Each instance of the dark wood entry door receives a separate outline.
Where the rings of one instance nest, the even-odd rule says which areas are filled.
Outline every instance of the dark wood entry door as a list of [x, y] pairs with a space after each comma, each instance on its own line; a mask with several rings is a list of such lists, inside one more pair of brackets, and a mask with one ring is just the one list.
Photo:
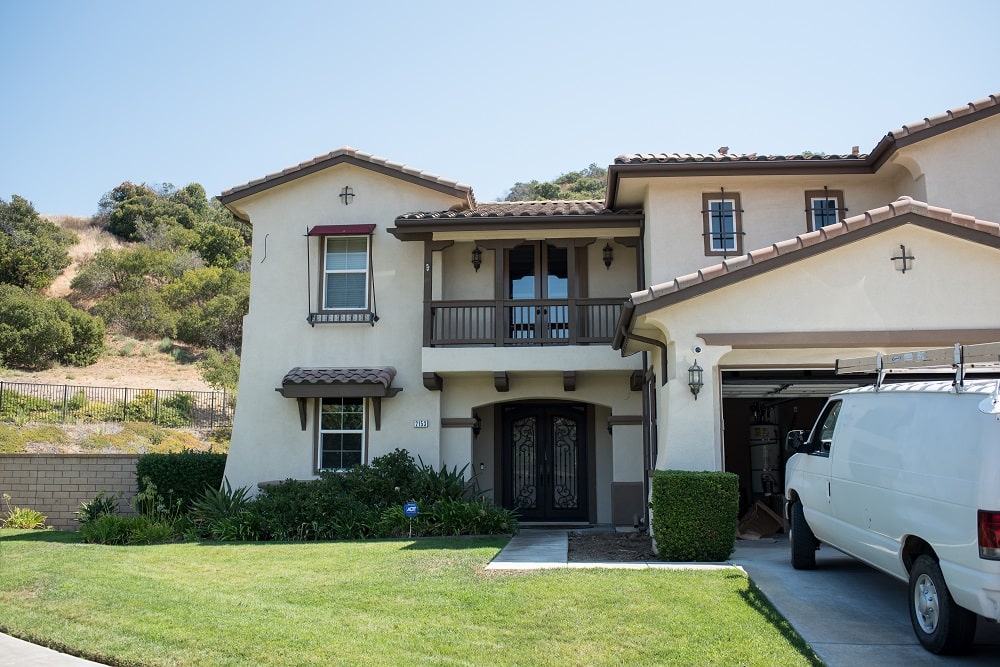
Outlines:
[[586, 406], [572, 405], [522, 405], [503, 407], [503, 437], [504, 505], [518, 511], [521, 521], [584, 521], [588, 520], [587, 433]]

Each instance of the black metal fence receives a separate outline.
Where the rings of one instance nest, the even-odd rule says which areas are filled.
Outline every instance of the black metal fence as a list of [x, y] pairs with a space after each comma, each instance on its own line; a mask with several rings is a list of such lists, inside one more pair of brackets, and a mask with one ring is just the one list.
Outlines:
[[217, 392], [54, 385], [0, 381], [0, 421], [19, 423], [65, 423], [69, 422], [88, 423], [135, 421], [155, 423], [162, 426], [201, 429], [231, 427], [235, 399], [226, 392]]

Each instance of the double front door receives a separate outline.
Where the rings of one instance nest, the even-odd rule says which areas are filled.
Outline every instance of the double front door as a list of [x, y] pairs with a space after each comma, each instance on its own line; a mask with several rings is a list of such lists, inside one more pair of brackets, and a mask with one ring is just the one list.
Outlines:
[[588, 521], [587, 430], [586, 406], [573, 404], [518, 404], [503, 407], [502, 429], [503, 434], [502, 449], [504, 480], [504, 506], [517, 510], [522, 521]]

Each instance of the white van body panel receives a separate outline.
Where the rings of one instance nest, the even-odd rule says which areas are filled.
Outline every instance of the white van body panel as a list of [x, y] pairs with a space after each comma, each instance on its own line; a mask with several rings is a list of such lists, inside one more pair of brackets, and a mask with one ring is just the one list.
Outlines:
[[[955, 391], [951, 382], [914, 382], [853, 389], [831, 397], [819, 420], [837, 402], [841, 403], [828, 453], [796, 454], [789, 459], [786, 471], [786, 498], [802, 502], [805, 517], [816, 538], [902, 580], [909, 579], [903, 548], [914, 537], [927, 543], [937, 555], [945, 580], [957, 604], [992, 619], [1000, 621], [1000, 561], [979, 558], [977, 510], [1000, 511], [1000, 415], [983, 413], [979, 405], [996, 391], [996, 381], [967, 381], [961, 391]], [[809, 441], [817, 437], [818, 422]]]

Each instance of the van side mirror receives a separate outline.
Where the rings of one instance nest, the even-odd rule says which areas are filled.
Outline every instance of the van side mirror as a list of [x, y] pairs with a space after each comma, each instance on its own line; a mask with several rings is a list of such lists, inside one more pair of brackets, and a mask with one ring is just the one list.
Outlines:
[[806, 444], [806, 436], [804, 430], [792, 430], [787, 433], [785, 444], [786, 451], [801, 453], [807, 452], [808, 448]]

